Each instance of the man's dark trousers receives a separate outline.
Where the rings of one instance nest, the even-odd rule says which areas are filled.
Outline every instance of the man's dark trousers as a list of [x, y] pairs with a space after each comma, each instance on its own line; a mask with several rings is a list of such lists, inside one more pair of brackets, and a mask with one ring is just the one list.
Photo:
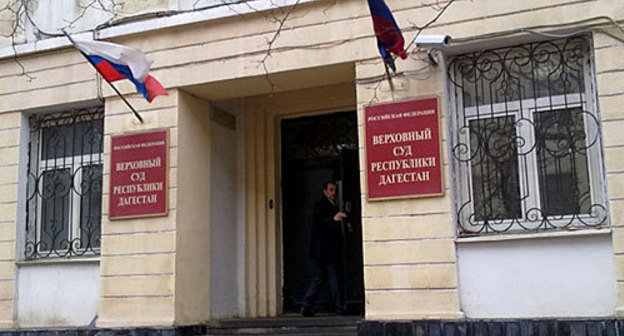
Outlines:
[[342, 229], [341, 222], [334, 220], [334, 217], [339, 211], [334, 201], [326, 197], [323, 197], [313, 205], [313, 224], [310, 241], [310, 256], [315, 262], [320, 273], [314, 279], [310, 284], [302, 303], [302, 314], [306, 315], [312, 313], [313, 315], [313, 305], [323, 286], [326, 282], [329, 284], [334, 306], [337, 312], [342, 313], [344, 308], [344, 304], [340, 288], [341, 284], [339, 280], [342, 269], [343, 252]]
[[330, 262], [322, 262], [316, 261], [316, 264], [320, 272], [312, 281], [304, 297], [302, 305], [303, 309], [312, 309], [313, 305], [326, 282], [329, 284], [330, 291], [336, 311], [340, 313], [344, 311], [344, 303], [342, 297], [339, 278], [339, 269], [340, 269], [336, 263]]

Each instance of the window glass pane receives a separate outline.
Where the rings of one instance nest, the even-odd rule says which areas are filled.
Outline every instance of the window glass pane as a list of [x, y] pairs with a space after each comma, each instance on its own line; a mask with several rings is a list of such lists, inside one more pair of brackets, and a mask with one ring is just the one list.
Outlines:
[[42, 159], [62, 158], [70, 155], [72, 151], [72, 145], [71, 136], [72, 132], [71, 125], [60, 125], [47, 127], [42, 129], [42, 150], [41, 148]]
[[82, 121], [73, 123], [61, 120], [57, 124], [42, 128], [42, 159], [49, 159], [60, 158], [77, 155], [83, 155], [101, 153], [102, 149], [103, 119], [96, 119], [94, 120]]
[[70, 169], [56, 169], [44, 171], [42, 175], [42, 201], [40, 234], [40, 250], [64, 250], [69, 248], [69, 235], [70, 209], [71, 173]]
[[585, 128], [581, 107], [534, 113], [538, 170], [540, 187], [540, 197], [542, 213], [546, 216], [580, 214], [588, 214], [592, 203], [591, 198], [587, 159], [587, 150]]
[[74, 155], [81, 155], [102, 153], [103, 149], [103, 119], [97, 119], [95, 120], [91, 120], [75, 124], [74, 137]]
[[584, 68], [584, 62], [589, 48], [585, 38], [573, 38], [559, 43], [551, 42], [544, 42], [501, 49], [492, 51], [471, 53], [460, 56], [455, 59], [452, 66], [457, 83], [462, 89], [462, 98], [465, 107], [501, 103], [567, 94], [579, 94], [585, 91]]
[[514, 117], [508, 116], [469, 121], [471, 161], [472, 193], [474, 204], [474, 213], [476, 221], [485, 221], [521, 218], [521, 212], [518, 161], [516, 143], [517, 139]]
[[91, 165], [82, 167], [81, 198], [80, 247], [88, 249], [98, 248], [100, 245], [100, 232], [101, 210], [102, 178], [102, 165]]

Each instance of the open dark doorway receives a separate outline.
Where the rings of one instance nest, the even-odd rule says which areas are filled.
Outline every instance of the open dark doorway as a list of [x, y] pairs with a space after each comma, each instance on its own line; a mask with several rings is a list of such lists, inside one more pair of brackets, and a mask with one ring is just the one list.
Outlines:
[[[298, 312], [304, 295], [308, 285], [318, 270], [308, 254], [312, 220], [312, 206], [322, 195], [322, 184], [331, 179], [338, 183], [339, 190], [337, 202], [341, 210], [347, 212], [350, 229], [344, 224], [343, 236], [344, 250], [342, 272], [344, 287], [343, 293], [349, 314], [363, 314], [363, 300], [364, 296], [363, 277], [361, 214], [359, 161], [358, 157], [356, 112], [342, 112], [330, 114], [281, 120], [281, 158], [283, 213], [282, 223], [283, 263], [283, 313]], [[316, 312], [332, 311], [329, 292], [326, 287], [317, 303]]]

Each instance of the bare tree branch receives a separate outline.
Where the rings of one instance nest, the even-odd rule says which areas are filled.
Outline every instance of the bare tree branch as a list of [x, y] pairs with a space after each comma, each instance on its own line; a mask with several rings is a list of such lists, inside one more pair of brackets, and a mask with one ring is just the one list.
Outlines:
[[332, 0], [328, 6], [327, 6], [323, 9], [323, 13], [326, 14], [330, 9], [336, 5], [336, 1], [338, 0]]
[[275, 92], [276, 86], [272, 79], [270, 77], [269, 71], [266, 63], [272, 52], [273, 46], [279, 37], [286, 22], [290, 16], [296, 9], [300, 2], [300, 0], [297, 0], [294, 5], [293, 5], [286, 11], [282, 8], [279, 9], [285, 14], [282, 18], [276, 17], [278, 16], [273, 16], [275, 22], [279, 24], [275, 32], [270, 39], [267, 40], [267, 48], [266, 53], [262, 59], [258, 65], [263, 67], [265, 74], [265, 78], [270, 85], [272, 94]]
[[[200, 11], [221, 6], [225, 6], [245, 20], [247, 15], [240, 10], [241, 6], [245, 6], [254, 13], [260, 15], [270, 22], [276, 25], [275, 29], [266, 40], [265, 52], [259, 61], [257, 67], [261, 67], [264, 72], [264, 76], [274, 94], [277, 84], [272, 80], [268, 63], [274, 52], [296, 49], [322, 49], [349, 42], [345, 40], [311, 46], [307, 45], [280, 47], [275, 46], [285, 28], [286, 23], [297, 9], [300, 4], [300, 0], [296, 0], [291, 6], [284, 6], [274, 0], [269, 0], [275, 9], [269, 10], [261, 10], [255, 7], [252, 1], [244, 0], [219, 0], [219, 4], [208, 4], [201, 6], [203, 0], [195, 0], [191, 9], [171, 10], [166, 11], [145, 13], [129, 16], [121, 16], [119, 10], [125, 6], [117, 0], [88, 0], [80, 4], [78, 13], [70, 19], [64, 19], [63, 29], [75, 28], [80, 21], [86, 19], [90, 10], [104, 11], [111, 14], [111, 18], [94, 28], [94, 31], [127, 22], [156, 17], [169, 16], [187, 12]], [[20, 60], [17, 52], [20, 36], [25, 36], [32, 29], [37, 36], [63, 36], [60, 32], [45, 31], [36, 21], [32, 9], [32, 0], [10, 0], [0, 11], [9, 12], [13, 19], [11, 28], [8, 34], [0, 35], [9, 38], [14, 52], [14, 60], [22, 70], [20, 74], [32, 81], [35, 77], [29, 75], [24, 65]], [[430, 6], [438, 13], [422, 26], [412, 23], [411, 29], [417, 31], [416, 36], [435, 23], [456, 0], [450, 0], [445, 3], [440, 0]], [[392, 76], [409, 76], [413, 78], [423, 78], [431, 75], [431, 69], [424, 68], [414, 71], [405, 71], [394, 75], [385, 74], [376, 79], [382, 81], [388, 79]], [[337, 4], [337, 0], [330, 0], [322, 11], [326, 13]], [[381, 84], [377, 83], [373, 100], [377, 98], [377, 91]]]
[[13, 17], [13, 24], [10, 33], [2, 36], [6, 37], [11, 39], [11, 46], [14, 54], [13, 61], [19, 66], [20, 70], [19, 76], [24, 76], [29, 82], [37, 78], [28, 74], [24, 65], [18, 57], [17, 45], [18, 45], [16, 40], [18, 31], [25, 31], [25, 28], [22, 22], [25, 22], [24, 17], [27, 16], [28, 10], [28, 0], [17, 0], [9, 3], [1, 10], [5, 10], [11, 13]]
[[416, 33], [414, 38], [406, 48], [409, 49], [413, 43], [416, 37], [418, 37], [422, 31], [426, 29], [435, 23], [446, 11], [456, 0], [450, 0], [441, 8], [439, 2], [431, 6], [433, 9], [438, 11], [437, 15], [430, 20], [422, 26], [418, 26], [418, 25], [408, 20], [412, 25], [412, 29], [416, 29]]

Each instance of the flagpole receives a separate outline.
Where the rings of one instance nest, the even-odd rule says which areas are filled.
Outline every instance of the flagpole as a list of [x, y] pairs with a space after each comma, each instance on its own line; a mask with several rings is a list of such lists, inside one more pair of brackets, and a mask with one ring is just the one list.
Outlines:
[[392, 77], [390, 72], [389, 65], [384, 61], [385, 70], [389, 84], [392, 93], [393, 91], [394, 93], [394, 86], [392, 81]]
[[[103, 80], [109, 84], [109, 85], [114, 91], [132, 111], [137, 119], [143, 124], [144, 120], [129, 102], [119, 91], [113, 84], [106, 80]], [[79, 50], [80, 52], [87, 60], [98, 72], [99, 74], [99, 71], [93, 62], [81, 51], [76, 46], [75, 42], [71, 36], [63, 29], [60, 29], [69, 40], [75, 48]]]

